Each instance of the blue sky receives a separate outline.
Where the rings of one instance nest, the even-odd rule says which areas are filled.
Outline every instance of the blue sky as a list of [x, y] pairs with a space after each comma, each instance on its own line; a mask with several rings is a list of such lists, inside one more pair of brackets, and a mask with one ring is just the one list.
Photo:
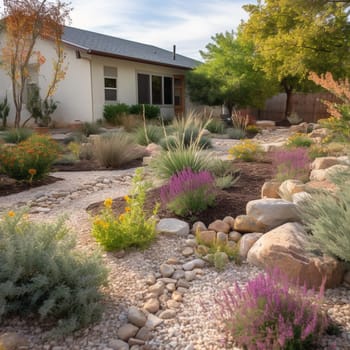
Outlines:
[[173, 45], [176, 44], [178, 53], [197, 59], [201, 58], [198, 50], [203, 50], [210, 41], [211, 36], [223, 31], [235, 29], [242, 19], [247, 19], [247, 15], [242, 8], [242, 4], [256, 3], [255, 0], [155, 0], [76, 0], [72, 0], [73, 10], [71, 14], [72, 26], [115, 36], [126, 39], [154, 45], [165, 49], [172, 50]]

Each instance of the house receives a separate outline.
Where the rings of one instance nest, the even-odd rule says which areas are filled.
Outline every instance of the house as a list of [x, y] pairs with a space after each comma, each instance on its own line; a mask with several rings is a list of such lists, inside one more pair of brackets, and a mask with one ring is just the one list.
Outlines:
[[[58, 102], [58, 107], [54, 114], [53, 118], [57, 124], [69, 124], [77, 121], [86, 122], [92, 122], [102, 118], [104, 105], [116, 103], [137, 104], [151, 104], [160, 106], [162, 116], [169, 117], [187, 112], [190, 102], [186, 97], [185, 84], [185, 73], [201, 63], [190, 58], [177, 54], [174, 46], [174, 53], [157, 47], [71, 27], [65, 26], [62, 38], [67, 70], [65, 79], [59, 83], [58, 88], [53, 99]], [[46, 58], [45, 63], [40, 67], [40, 71], [32, 67], [27, 84], [34, 84], [44, 91], [50, 81], [52, 66], [52, 61], [55, 57], [54, 44], [48, 40], [40, 40], [36, 47]], [[5, 71], [0, 69], [0, 100], [6, 93], [11, 102], [11, 82]], [[14, 106], [11, 107], [10, 118], [14, 116]], [[24, 119], [28, 113], [23, 105], [23, 113]]]

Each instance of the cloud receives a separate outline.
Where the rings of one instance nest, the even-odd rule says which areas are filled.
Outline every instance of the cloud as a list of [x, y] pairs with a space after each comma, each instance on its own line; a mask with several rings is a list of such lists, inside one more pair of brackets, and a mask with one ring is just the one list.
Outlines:
[[237, 28], [241, 20], [248, 18], [242, 6], [246, 1], [239, 0], [197, 1], [174, 0], [164, 1], [154, 0], [148, 1], [136, 0], [132, 1], [118, 0], [91, 1], [87, 2], [83, 0], [73, 0], [72, 25], [79, 28], [86, 29], [122, 38], [154, 45], [165, 49], [172, 50], [173, 43], [177, 45], [177, 52], [200, 60], [199, 50], [203, 50], [210, 41], [211, 37], [217, 33]]

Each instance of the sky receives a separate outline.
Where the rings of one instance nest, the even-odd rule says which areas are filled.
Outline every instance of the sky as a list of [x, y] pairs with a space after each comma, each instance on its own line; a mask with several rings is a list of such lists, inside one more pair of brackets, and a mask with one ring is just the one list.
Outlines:
[[236, 29], [242, 19], [247, 19], [247, 14], [242, 8], [242, 4], [256, 3], [256, 0], [87, 0], [71, 0], [73, 10], [71, 14], [71, 26], [114, 36], [125, 39], [153, 45], [171, 51], [175, 44], [177, 53], [196, 59], [202, 60], [198, 50], [204, 50], [206, 45], [211, 41], [211, 37], [215, 34]]

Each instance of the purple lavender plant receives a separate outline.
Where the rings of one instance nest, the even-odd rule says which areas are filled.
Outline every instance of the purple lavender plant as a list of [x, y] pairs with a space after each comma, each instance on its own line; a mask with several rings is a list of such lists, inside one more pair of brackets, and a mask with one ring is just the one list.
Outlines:
[[279, 181], [283, 181], [289, 179], [297, 179], [302, 181], [306, 181], [308, 177], [309, 173], [310, 163], [310, 159], [307, 148], [300, 147], [294, 149], [277, 151], [273, 153], [273, 164], [277, 171], [275, 178]]
[[162, 202], [178, 215], [185, 216], [194, 214], [204, 210], [209, 206], [213, 205], [215, 198], [215, 183], [214, 178], [209, 171], [202, 171], [195, 173], [192, 169], [188, 168], [176, 174], [171, 177], [167, 185], [163, 186], [160, 194]]
[[328, 317], [321, 311], [320, 302], [323, 298], [325, 279], [316, 299], [314, 292], [293, 283], [284, 275], [276, 269], [268, 273], [262, 273], [248, 283], [244, 290], [236, 284], [232, 289], [224, 290], [220, 297], [215, 299], [219, 309], [217, 316], [224, 324], [229, 340], [230, 336], [235, 344], [249, 350], [293, 350], [314, 349], [320, 337], [328, 325]]

